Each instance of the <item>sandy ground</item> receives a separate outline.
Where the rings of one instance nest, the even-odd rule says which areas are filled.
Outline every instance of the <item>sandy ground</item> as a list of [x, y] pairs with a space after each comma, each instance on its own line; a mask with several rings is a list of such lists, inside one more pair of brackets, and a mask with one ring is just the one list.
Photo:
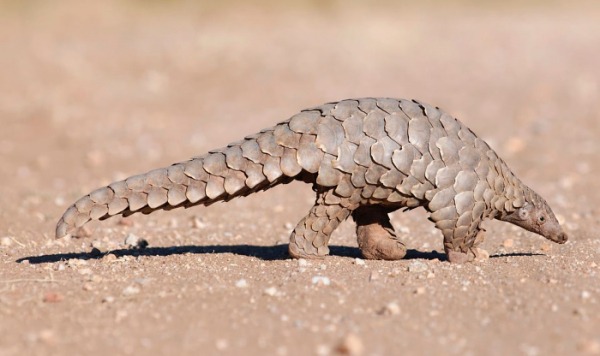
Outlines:
[[[388, 2], [366, 5], [331, 2], [208, 6], [176, 1], [84, 2], [9, 1], [0, 3], [0, 283], [0, 355], [127, 355], [244, 354], [248, 355], [365, 354], [533, 355], [600, 354], [600, 248], [599, 229], [600, 173], [600, 9], [583, 2], [539, 2], [527, 5], [465, 2], [449, 6], [435, 1], [417, 7]], [[289, 232], [314, 201], [310, 187], [298, 182], [224, 204], [92, 223], [87, 238], [54, 241], [54, 225], [69, 203], [100, 185], [206, 152], [286, 119], [303, 108], [345, 98], [367, 96], [417, 98], [453, 113], [496, 148], [516, 173], [550, 202], [572, 239], [560, 247], [502, 222], [489, 222], [485, 247], [492, 258], [477, 264], [450, 265], [442, 253], [441, 237], [421, 210], [393, 214], [393, 223], [411, 249], [406, 260], [391, 262], [361, 260], [350, 221], [342, 225], [332, 238], [332, 256], [320, 261], [289, 260], [286, 251]], [[131, 249], [123, 242], [130, 233], [150, 243], [146, 250]]]

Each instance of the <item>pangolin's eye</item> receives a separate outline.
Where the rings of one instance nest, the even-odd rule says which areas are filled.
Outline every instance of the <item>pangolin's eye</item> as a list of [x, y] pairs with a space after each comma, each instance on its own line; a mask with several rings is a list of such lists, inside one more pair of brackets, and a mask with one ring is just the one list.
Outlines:
[[540, 216], [539, 219], [540, 222], [544, 222], [545, 221], [545, 217], [544, 216]]

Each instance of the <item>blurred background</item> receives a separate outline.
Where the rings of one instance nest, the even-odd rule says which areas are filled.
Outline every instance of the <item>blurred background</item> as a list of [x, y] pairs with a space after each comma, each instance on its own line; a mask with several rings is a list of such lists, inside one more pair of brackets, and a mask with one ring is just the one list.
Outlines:
[[25, 195], [39, 193], [42, 186], [61, 201], [73, 199], [99, 185], [139, 172], [197, 155], [290, 117], [300, 109], [346, 98], [376, 96], [418, 99], [440, 107], [459, 118], [491, 144], [519, 175], [546, 194], [545, 188], [562, 187], [550, 200], [567, 208], [590, 201], [570, 201], [567, 189], [599, 190], [597, 179], [585, 179], [599, 173], [596, 164], [598, 145], [600, 30], [598, 1], [422, 1], [305, 1], [212, 2], [194, 1], [15, 1], [0, 1], [0, 114], [0, 158], [0, 180], [10, 183], [1, 187], [0, 201], [10, 211]]
[[[595, 149], [595, 131], [572, 129], [587, 122], [595, 130], [598, 108], [598, 61], [600, 55], [597, 2], [445, 1], [408, 2], [312, 1], [209, 2], [156, 0], [83, 2], [75, 1], [3, 1], [0, 5], [1, 64], [4, 69], [0, 83], [0, 115], [4, 127], [0, 149], [9, 162], [1, 169], [14, 171], [14, 165], [38, 165], [21, 169], [39, 177], [38, 169], [56, 165], [53, 153], [76, 165], [108, 160], [122, 170], [143, 159], [147, 167], [186, 152], [200, 152], [286, 118], [302, 108], [351, 97], [378, 96], [414, 98], [437, 105], [461, 119], [504, 154], [524, 153], [522, 171], [534, 161], [571, 172], [576, 160], [553, 160], [556, 153], [582, 156]], [[548, 145], [545, 136], [556, 132], [558, 142]], [[70, 169], [69, 175], [85, 174], [80, 169]], [[15, 138], [27, 145], [10, 144]], [[529, 156], [529, 147], [538, 153]], [[107, 145], [107, 137], [115, 141]]]
[[[547, 198], [576, 240], [593, 240], [598, 226], [600, 127], [600, 5], [599, 1], [257, 1], [137, 1], [15, 0], [0, 2], [0, 198], [0, 236], [18, 236], [15, 252], [4, 252], [7, 263], [3, 275], [18, 278], [23, 272], [11, 265], [15, 259], [42, 251], [75, 251], [90, 247], [81, 241], [64, 246], [49, 245], [57, 218], [72, 201], [88, 191], [117, 179], [199, 155], [290, 117], [301, 109], [341, 99], [370, 96], [418, 99], [439, 107], [459, 118], [493, 146], [524, 181]], [[255, 198], [202, 210], [207, 220], [227, 221], [237, 219], [245, 208], [257, 208], [248, 220], [255, 220], [268, 203], [278, 207], [278, 212], [295, 223], [310, 206], [310, 186], [295, 190], [278, 187], [268, 202]], [[426, 235], [433, 248], [442, 241], [421, 221], [394, 216], [394, 221]], [[12, 345], [22, 342], [27, 326], [12, 328], [2, 321], [0, 337]], [[199, 242], [155, 237], [153, 245]], [[267, 244], [286, 238], [282, 227], [276, 236], [262, 241]], [[158, 226], [174, 219], [157, 214]], [[599, 325], [597, 320], [578, 331], [587, 332]], [[68, 324], [68, 320], [56, 316], [56, 325]], [[134, 221], [145, 225], [149, 220], [133, 216]], [[341, 243], [354, 243], [350, 236]], [[193, 349], [194, 341], [183, 343]], [[255, 243], [249, 235], [247, 244]]]

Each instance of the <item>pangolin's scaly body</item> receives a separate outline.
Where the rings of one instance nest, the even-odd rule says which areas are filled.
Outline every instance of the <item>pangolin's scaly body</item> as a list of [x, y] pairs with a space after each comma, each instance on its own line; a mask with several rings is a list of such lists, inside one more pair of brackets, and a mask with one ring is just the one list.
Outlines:
[[278, 184], [298, 180], [313, 184], [317, 197], [315, 205], [297, 225], [290, 238], [289, 253], [295, 257], [318, 257], [328, 254], [328, 239], [339, 224], [351, 215], [356, 222], [359, 246], [366, 258], [398, 259], [405, 255], [406, 249], [396, 236], [386, 214], [398, 209], [424, 207], [444, 238], [444, 247], [450, 261], [463, 262], [473, 258], [474, 245], [481, 240], [481, 224], [483, 220], [495, 218], [516, 224], [556, 242], [564, 243], [567, 239], [550, 208], [540, 196], [521, 182], [489, 146], [462, 123], [439, 109], [417, 101], [366, 98], [354, 100], [345, 100], [302, 111], [288, 120], [222, 148], [190, 160], [128, 178], [91, 192], [69, 207], [58, 223], [56, 231], [57, 238], [73, 232], [90, 220], [104, 219], [117, 214], [128, 215], [134, 212], [149, 213], [157, 209], [207, 205], [264, 190]]

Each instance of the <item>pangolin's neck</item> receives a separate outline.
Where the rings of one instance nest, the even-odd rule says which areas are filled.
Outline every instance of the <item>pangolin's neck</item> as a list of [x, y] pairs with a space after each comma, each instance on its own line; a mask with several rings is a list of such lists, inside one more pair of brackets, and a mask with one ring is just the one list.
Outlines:
[[503, 161], [500, 163], [499, 176], [503, 179], [504, 185], [503, 189], [496, 189], [500, 187], [494, 187], [496, 190], [496, 194], [505, 199], [505, 203], [503, 207], [497, 208], [497, 212], [496, 217], [501, 219], [503, 217], [513, 212], [517, 209], [523, 206], [525, 202], [530, 200], [532, 194], [532, 190], [524, 184], [514, 174]]

